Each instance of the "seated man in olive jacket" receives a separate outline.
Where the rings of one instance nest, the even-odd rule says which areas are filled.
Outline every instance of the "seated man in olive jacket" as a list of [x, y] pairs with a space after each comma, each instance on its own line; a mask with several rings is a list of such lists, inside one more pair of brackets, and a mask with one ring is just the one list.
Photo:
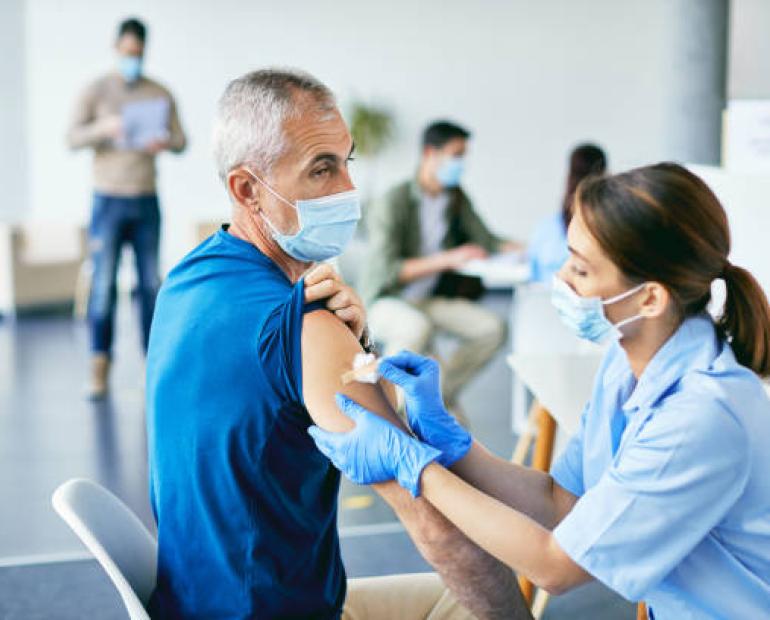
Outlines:
[[454, 414], [463, 419], [456, 402], [462, 387], [492, 358], [505, 339], [505, 324], [493, 313], [468, 298], [462, 289], [462, 281], [453, 273], [470, 260], [485, 257], [491, 253], [519, 249], [518, 243], [502, 240], [490, 232], [473, 208], [471, 202], [460, 186], [469, 131], [449, 122], [439, 121], [428, 126], [424, 132], [422, 157], [416, 177], [399, 184], [371, 206], [368, 216], [369, 252], [362, 276], [362, 292], [369, 306], [370, 326], [374, 337], [385, 344], [385, 354], [392, 354], [404, 349], [420, 352], [429, 351], [436, 330], [442, 330], [458, 338], [460, 343], [451, 358], [445, 361], [443, 372], [443, 398]]

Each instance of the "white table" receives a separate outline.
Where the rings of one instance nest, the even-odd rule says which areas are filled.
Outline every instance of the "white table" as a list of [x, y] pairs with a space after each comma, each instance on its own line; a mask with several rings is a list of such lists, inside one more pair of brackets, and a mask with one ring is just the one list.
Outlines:
[[[574, 415], [579, 415], [585, 400], [582, 395], [589, 394], [594, 368], [603, 354], [604, 348], [579, 338], [562, 323], [550, 300], [550, 286], [535, 283], [516, 287], [511, 310], [510, 329], [512, 358], [515, 362], [512, 390], [512, 431], [519, 435], [526, 430], [528, 413], [527, 388], [531, 391], [546, 408], [551, 408], [542, 399], [552, 403], [572, 402], [577, 411]], [[576, 394], [563, 392], [553, 397], [550, 391], [542, 391], [551, 385], [553, 389], [567, 389], [557, 387], [576, 385], [568, 382], [572, 364], [590, 370], [584, 375], [578, 370], [575, 377], [583, 387]], [[563, 410], [559, 404], [556, 409]], [[586, 391], [585, 382], [589, 386]]]
[[487, 258], [469, 261], [457, 272], [463, 275], [479, 277], [487, 289], [511, 288], [529, 281], [531, 274], [530, 265], [518, 251], [493, 255]]
[[582, 354], [516, 354], [509, 356], [508, 361], [519, 379], [555, 420], [560, 429], [571, 435], [577, 431], [583, 407], [589, 400], [594, 380], [602, 358], [600, 353]]

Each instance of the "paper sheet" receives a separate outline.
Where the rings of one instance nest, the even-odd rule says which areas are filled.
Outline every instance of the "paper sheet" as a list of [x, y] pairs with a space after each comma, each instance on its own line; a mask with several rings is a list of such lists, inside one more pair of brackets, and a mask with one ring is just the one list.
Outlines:
[[121, 109], [124, 135], [120, 145], [124, 149], [143, 149], [155, 140], [164, 140], [168, 138], [169, 113], [170, 107], [168, 99], [162, 98], [156, 98], [125, 103]]

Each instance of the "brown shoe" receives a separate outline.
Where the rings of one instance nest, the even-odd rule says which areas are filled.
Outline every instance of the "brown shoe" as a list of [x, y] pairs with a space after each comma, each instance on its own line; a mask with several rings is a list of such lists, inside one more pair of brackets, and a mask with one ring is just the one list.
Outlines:
[[108, 355], [104, 353], [97, 353], [92, 355], [91, 362], [91, 374], [89, 383], [86, 390], [87, 397], [91, 400], [99, 400], [104, 398], [107, 394], [109, 388], [108, 383], [110, 364], [110, 360]]

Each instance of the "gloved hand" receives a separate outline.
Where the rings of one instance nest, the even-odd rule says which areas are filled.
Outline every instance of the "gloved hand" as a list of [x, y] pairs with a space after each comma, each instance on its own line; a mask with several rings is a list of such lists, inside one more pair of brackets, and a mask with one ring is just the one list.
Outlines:
[[418, 441], [394, 426], [386, 420], [368, 411], [352, 400], [338, 393], [336, 399], [338, 407], [356, 423], [355, 428], [348, 432], [336, 434], [312, 425], [308, 430], [319, 450], [327, 456], [337, 468], [352, 481], [361, 484], [371, 484], [395, 479], [415, 497], [419, 496], [419, 481], [421, 472], [429, 463], [438, 459], [439, 451]]
[[380, 362], [378, 369], [381, 376], [402, 388], [405, 394], [407, 419], [411, 428], [420, 440], [439, 450], [442, 454], [437, 461], [448, 468], [466, 455], [472, 443], [472, 437], [445, 408], [441, 398], [439, 365], [435, 360], [407, 351], [403, 351], [393, 356], [384, 358]]

